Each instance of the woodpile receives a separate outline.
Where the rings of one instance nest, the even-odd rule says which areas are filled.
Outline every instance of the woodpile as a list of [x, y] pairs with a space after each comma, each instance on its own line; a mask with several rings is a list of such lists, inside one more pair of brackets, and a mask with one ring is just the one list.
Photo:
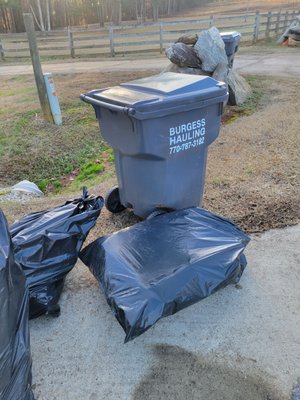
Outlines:
[[209, 29], [202, 31], [199, 35], [195, 34], [187, 34], [179, 37], [175, 43], [166, 49], [165, 53], [171, 62], [165, 71], [188, 74], [203, 75], [210, 76], [219, 81], [225, 82], [228, 88], [229, 94], [229, 104], [234, 105], [241, 105], [250, 96], [252, 92], [250, 87], [246, 80], [230, 68], [228, 58], [226, 54], [224, 42], [217, 28], [213, 27]]

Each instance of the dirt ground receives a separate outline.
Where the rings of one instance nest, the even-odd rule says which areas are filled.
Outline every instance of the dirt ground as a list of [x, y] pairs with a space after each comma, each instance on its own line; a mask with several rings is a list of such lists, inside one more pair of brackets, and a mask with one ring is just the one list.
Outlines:
[[[239, 287], [232, 286], [170, 318], [162, 321], [140, 338], [124, 346], [123, 335], [90, 273], [79, 263], [69, 275], [61, 301], [62, 315], [57, 320], [47, 317], [34, 320], [30, 323], [33, 360], [34, 389], [37, 400], [128, 399], [178, 400], [198, 398], [217, 400], [288, 400], [299, 373], [299, 321], [296, 317], [299, 306], [297, 279], [299, 272], [296, 253], [299, 234], [299, 227], [268, 232], [260, 237], [252, 237], [247, 254], [250, 263]], [[248, 232], [262, 232], [271, 228], [296, 224], [299, 220], [299, 170], [300, 78], [275, 78], [270, 76], [258, 78], [264, 94], [254, 114], [242, 116], [223, 126], [219, 137], [209, 150], [206, 185], [203, 207], [232, 219]], [[30, 202], [1, 202], [0, 206], [10, 222], [27, 213], [54, 206], [78, 195], [73, 193], [64, 194]], [[102, 234], [107, 234], [136, 223], [138, 219], [129, 211], [114, 216], [104, 209], [95, 228], [91, 232], [85, 245]], [[91, 88], [95, 84], [87, 75], [65, 76], [64, 89], [73, 83], [69, 97]], [[125, 77], [114, 73], [104, 73], [96, 79], [99, 87], [116, 83]], [[90, 192], [103, 195], [117, 180], [113, 178], [90, 188]]]
[[[240, 117], [233, 122], [222, 126], [219, 138], [210, 146], [208, 159], [206, 184], [203, 207], [231, 219], [249, 233], [255, 233], [296, 224], [300, 216], [299, 200], [300, 196], [299, 181], [299, 137], [300, 115], [297, 111], [300, 106], [300, 79], [294, 79], [264, 77], [258, 80], [264, 92], [257, 109], [252, 115]], [[11, 203], [3, 201], [1, 205], [10, 222], [29, 212], [59, 204], [66, 199], [74, 197], [74, 192], [56, 197], [33, 201], [29, 203]], [[126, 211], [119, 215], [111, 215], [105, 210], [99, 223], [89, 239], [108, 233], [135, 223], [138, 219], [130, 212]], [[98, 82], [100, 87], [106, 86], [135, 77], [134, 73], [103, 73]], [[87, 81], [86, 76], [80, 75], [76, 79], [69, 93], [70, 98], [81, 91], [94, 87], [95, 81]], [[90, 189], [91, 192], [104, 196], [106, 191], [117, 181], [113, 178]], [[62, 89], [67, 86], [74, 77], [66, 75]], [[87, 112], [93, 112], [87, 108]]]
[[264, 12], [272, 10], [277, 10], [281, 8], [297, 9], [297, 2], [276, 0], [264, 0], [263, 2], [260, 0], [254, 0], [234, 1], [228, 0], [230, 1], [218, 1], [208, 2], [208, 4], [204, 4], [201, 6], [184, 12], [184, 17], [193, 17], [196, 15], [206, 14], [207, 15], [219, 14], [226, 15], [240, 14], [257, 11]]
[[[265, 75], [293, 77], [291, 76], [299, 77], [300, 73], [300, 65], [299, 48], [292, 48], [285, 46], [280, 46], [270, 41], [267, 45], [263, 42], [253, 46], [245, 46], [242, 44], [235, 58], [234, 67], [240, 74]], [[150, 53], [146, 55], [142, 54], [138, 55], [118, 56], [113, 59], [96, 59], [87, 58], [84, 60], [66, 60], [60, 61], [56, 60], [44, 62], [43, 65], [44, 70], [49, 71], [56, 75], [60, 74], [64, 75], [93, 73], [96, 78], [98, 73], [110, 72], [118, 74], [121, 71], [129, 71], [134, 72], [153, 69], [160, 71], [169, 65], [169, 61], [166, 56], [155, 53]], [[23, 62], [22, 64], [8, 65], [0, 65], [0, 76], [11, 76], [32, 75], [32, 66]]]

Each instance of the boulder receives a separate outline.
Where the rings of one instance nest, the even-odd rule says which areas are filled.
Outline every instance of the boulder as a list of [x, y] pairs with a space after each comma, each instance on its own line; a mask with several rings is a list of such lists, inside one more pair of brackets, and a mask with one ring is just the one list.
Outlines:
[[219, 64], [218, 64], [215, 70], [212, 75], [213, 78], [219, 81], [223, 81], [224, 82], [227, 84], [227, 75], [228, 77], [229, 68], [227, 64], [221, 63]]
[[193, 48], [183, 43], [176, 43], [167, 48], [165, 52], [165, 53], [171, 62], [179, 66], [180, 67], [199, 67], [201, 66], [201, 62], [195, 53], [194, 54]]
[[251, 94], [252, 90], [250, 86], [245, 79], [236, 72], [231, 69], [230, 68], [227, 78], [229, 90], [229, 104], [234, 105], [240, 105], [244, 103]]
[[198, 34], [185, 34], [183, 35], [177, 39], [176, 43], [183, 43], [189, 45], [193, 45], [197, 42], [198, 38]]
[[217, 28], [212, 26], [210, 29], [202, 31], [193, 49], [196, 54], [202, 63], [202, 68], [204, 71], [213, 72], [216, 68], [219, 63], [228, 64], [228, 59], [225, 50], [225, 46], [223, 41]]
[[171, 63], [162, 71], [165, 72], [171, 72], [187, 74], [202, 75], [211, 75], [206, 72], [205, 72], [200, 68], [181, 67], [178, 66], [178, 65]]

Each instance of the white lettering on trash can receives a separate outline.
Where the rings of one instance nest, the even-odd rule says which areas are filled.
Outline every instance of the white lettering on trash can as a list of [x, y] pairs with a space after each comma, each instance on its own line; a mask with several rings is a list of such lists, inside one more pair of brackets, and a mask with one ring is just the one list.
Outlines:
[[206, 129], [206, 118], [201, 119], [197, 120], [169, 128], [169, 134], [170, 154], [173, 154], [188, 150], [204, 144]]

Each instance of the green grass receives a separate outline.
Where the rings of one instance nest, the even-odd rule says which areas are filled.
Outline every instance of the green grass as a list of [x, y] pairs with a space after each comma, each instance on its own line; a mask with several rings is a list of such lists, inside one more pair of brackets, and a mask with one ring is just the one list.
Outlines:
[[8, 115], [6, 108], [5, 117], [0, 119], [0, 156], [1, 184], [12, 184], [20, 180], [27, 179], [37, 183], [41, 190], [46, 191], [50, 188], [53, 192], [57, 193], [63, 188], [62, 177], [73, 173], [77, 180], [81, 182], [90, 180], [95, 178], [104, 171], [104, 161], [109, 164], [113, 164], [113, 154], [108, 144], [104, 142], [100, 135], [98, 123], [92, 109], [76, 99], [68, 104], [62, 104], [63, 126], [57, 126], [44, 122], [39, 109], [29, 111], [19, 112], [17, 107]]
[[89, 163], [85, 165], [80, 168], [80, 172], [77, 178], [80, 181], [85, 181], [94, 178], [100, 173], [104, 171], [104, 167], [103, 164], [97, 164], [93, 162], [89, 162]]
[[263, 87], [261, 79], [255, 76], [249, 76], [245, 78], [248, 82], [252, 89], [252, 95], [246, 100], [244, 104], [239, 107], [240, 111], [243, 115], [249, 115], [256, 111], [258, 106], [262, 99], [264, 94], [264, 87]]
[[72, 184], [63, 190], [66, 192], [77, 192], [81, 190], [83, 186], [91, 187], [105, 181], [113, 176], [114, 176], [115, 172], [113, 164], [109, 169], [105, 169], [104, 171], [99, 174], [91, 175], [84, 180], [82, 181], [78, 179], [78, 177], [71, 183]]
[[11, 190], [7, 189], [9, 190], [4, 190], [0, 191], [0, 196], [1, 196], [11, 193]]
[[61, 182], [58, 180], [56, 180], [53, 182], [54, 192], [57, 193], [61, 190], [62, 186]]
[[[252, 89], [252, 93], [250, 97], [245, 101], [245, 103], [239, 106], [234, 106], [226, 107], [225, 113], [223, 119], [223, 123], [229, 124], [232, 123], [242, 116], [248, 116], [256, 112], [263, 102], [266, 90], [264, 79], [256, 76], [247, 76], [246, 79]], [[267, 97], [265, 100], [267, 101]]]

